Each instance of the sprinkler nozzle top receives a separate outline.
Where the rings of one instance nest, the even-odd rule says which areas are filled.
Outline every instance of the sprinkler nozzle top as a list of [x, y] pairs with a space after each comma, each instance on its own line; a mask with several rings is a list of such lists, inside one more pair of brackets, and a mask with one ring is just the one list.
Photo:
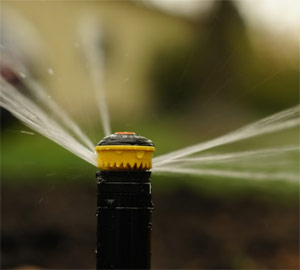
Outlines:
[[117, 132], [103, 138], [97, 145], [95, 149], [98, 154], [97, 160], [98, 168], [105, 170], [120, 170], [124, 171], [131, 170], [148, 170], [152, 168], [152, 162], [153, 152], [156, 150], [152, 141], [144, 137], [140, 136], [133, 132]]

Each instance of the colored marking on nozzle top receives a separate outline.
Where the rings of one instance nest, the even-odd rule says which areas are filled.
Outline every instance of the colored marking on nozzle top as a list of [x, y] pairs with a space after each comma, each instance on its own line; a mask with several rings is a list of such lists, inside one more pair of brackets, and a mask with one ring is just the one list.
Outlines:
[[114, 133], [117, 134], [120, 135], [118, 134], [125, 135], [133, 135], [136, 133], [132, 132], [128, 132], [126, 131], [124, 132], [118, 132]]
[[133, 132], [117, 132], [108, 136], [107, 136], [100, 141], [95, 148], [98, 154], [97, 161], [99, 168], [103, 170], [119, 170], [123, 171], [134, 170], [148, 170], [152, 168], [152, 162], [153, 152], [156, 150], [152, 141], [144, 137], [140, 136]]

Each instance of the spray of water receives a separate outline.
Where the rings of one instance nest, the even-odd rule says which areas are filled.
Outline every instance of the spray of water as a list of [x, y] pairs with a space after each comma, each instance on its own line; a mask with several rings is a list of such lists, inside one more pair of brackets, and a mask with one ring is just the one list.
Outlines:
[[88, 18], [90, 19], [84, 19], [80, 25], [80, 35], [82, 42], [82, 47], [88, 63], [89, 64], [91, 79], [93, 84], [93, 88], [97, 103], [104, 132], [106, 136], [111, 134], [110, 120], [106, 97], [103, 72], [104, 70], [104, 59], [103, 48], [100, 46], [103, 45], [100, 28], [98, 23], [94, 19]]
[[232, 143], [266, 134], [273, 133], [295, 127], [299, 126], [300, 122], [299, 116], [300, 112], [300, 107], [299, 105], [283, 111], [270, 116], [251, 124], [232, 132], [225, 135], [212, 140], [184, 148], [161, 156], [154, 158], [153, 163], [156, 168], [163, 166], [171, 161], [189, 156], [218, 146], [222, 146], [227, 144]]
[[159, 173], [175, 173], [207, 176], [229, 178], [236, 178], [256, 180], [284, 180], [292, 182], [299, 182], [299, 146], [295, 146], [279, 147], [232, 153], [220, 154], [214, 153], [201, 156], [171, 160], [160, 167], [154, 167], [154, 172]]
[[17, 118], [30, 128], [38, 132], [84, 160], [93, 165], [96, 166], [96, 154], [78, 141], [75, 137], [62, 127], [56, 120], [52, 118], [39, 106], [33, 102], [14, 87], [10, 84], [5, 81], [1, 76], [0, 81], [1, 96], [0, 105], [9, 111]]
[[171, 173], [191, 175], [204, 176], [208, 176], [226, 178], [250, 179], [253, 180], [282, 180], [292, 182], [299, 182], [299, 173], [292, 173], [278, 172], [274, 173], [270, 172], [262, 173], [264, 172], [235, 171], [231, 170], [211, 169], [195, 169], [191, 168], [173, 167], [162, 167], [160, 168], [154, 168], [153, 171], [158, 174], [167, 174]]
[[[74, 133], [74, 135], [84, 143], [88, 147], [92, 150], [94, 146], [90, 139], [85, 135], [79, 127], [67, 114], [53, 99], [49, 98], [49, 94], [32, 76], [26, 65], [26, 62], [24, 62], [22, 56], [21, 58], [18, 51], [10, 52], [11, 44], [9, 46], [4, 48], [1, 52], [1, 63], [4, 67], [6, 66], [18, 75], [20, 80], [22, 84], [22, 88], [25, 87], [28, 92], [30, 92], [31, 96], [36, 99], [39, 103], [49, 109], [52, 115], [67, 128]], [[41, 48], [41, 40], [36, 37], [32, 37], [36, 48]], [[55, 74], [52, 68], [48, 68], [48, 73], [51, 75]], [[34, 33], [34, 28], [30, 28]], [[21, 25], [26, 24], [26, 21]]]
[[44, 105], [50, 110], [52, 114], [56, 119], [57, 121], [61, 121], [64, 126], [72, 131], [76, 137], [82, 141], [90, 150], [93, 150], [94, 146], [94, 145], [90, 139], [86, 136], [80, 128], [67, 114], [53, 99], [49, 98], [48, 94], [44, 88], [41, 85], [28, 75], [23, 81], [23, 82], [27, 87], [27, 88], [30, 92], [40, 103]]
[[299, 144], [295, 145], [285, 145], [285, 146], [229, 153], [201, 153], [214, 148], [263, 135], [287, 130], [292, 128], [299, 127], [300, 121], [299, 119], [300, 109], [299, 105], [294, 107], [280, 112], [251, 124], [225, 135], [212, 140], [184, 148], [158, 157], [153, 160], [154, 172], [161, 174], [170, 173], [227, 178], [235, 178], [257, 180], [283, 180], [293, 182], [299, 182]]
[[282, 157], [291, 152], [299, 151], [299, 145], [295, 145], [291, 146], [273, 148], [261, 149], [250, 151], [236, 152], [232, 153], [220, 154], [212, 154], [187, 158], [171, 159], [164, 164], [179, 164], [183, 165], [204, 164], [215, 164], [227, 162], [236, 163], [247, 161], [252, 160], [250, 159], [257, 161], [258, 158], [266, 158], [268, 159], [276, 157]]

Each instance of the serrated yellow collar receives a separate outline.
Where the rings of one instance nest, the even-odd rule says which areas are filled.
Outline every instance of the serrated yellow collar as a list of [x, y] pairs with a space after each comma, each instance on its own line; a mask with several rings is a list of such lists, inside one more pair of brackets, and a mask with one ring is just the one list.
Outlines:
[[97, 160], [98, 168], [104, 170], [148, 170], [152, 168], [152, 162], [153, 152], [155, 151], [155, 147], [151, 146], [127, 145], [102, 145], [94, 147], [98, 155]]

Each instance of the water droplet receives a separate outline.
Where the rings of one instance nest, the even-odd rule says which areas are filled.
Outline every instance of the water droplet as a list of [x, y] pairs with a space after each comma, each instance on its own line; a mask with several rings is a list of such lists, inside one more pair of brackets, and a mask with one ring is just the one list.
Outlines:
[[31, 135], [35, 135], [35, 133], [33, 132], [21, 130], [20, 132], [23, 134]]
[[52, 75], [54, 74], [54, 70], [52, 68], [48, 68], [48, 72], [51, 76]]
[[26, 79], [26, 74], [22, 73], [24, 72], [19, 72], [20, 77], [24, 79], [25, 77]]
[[145, 152], [143, 151], [137, 151], [136, 154], [137, 158], [142, 159], [144, 155]]

